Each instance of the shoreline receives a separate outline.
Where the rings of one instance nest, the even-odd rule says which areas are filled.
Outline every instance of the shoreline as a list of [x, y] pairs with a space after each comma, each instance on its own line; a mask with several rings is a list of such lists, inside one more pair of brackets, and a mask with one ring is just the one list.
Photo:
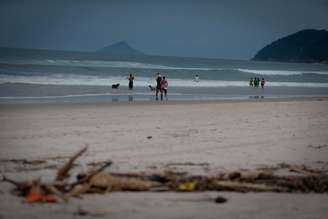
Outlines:
[[205, 100], [162, 100], [164, 101], [158, 100], [159, 101], [154, 100], [150, 100], [146, 101], [142, 100], [127, 102], [129, 101], [115, 102], [79, 102], [81, 103], [73, 102], [43, 102], [45, 103], [38, 102], [20, 103], [22, 102], [4, 103], [0, 103], [0, 107], [11, 106], [29, 106], [27, 105], [36, 106], [47, 106], [45, 105], [54, 106], [75, 106], [73, 105], [80, 106], [88, 106], [92, 105], [97, 106], [128, 106], [151, 105], [160, 105], [158, 104], [167, 105], [180, 105], [187, 104], [185, 105], [192, 104], [190, 105], [197, 104], [209, 104], [232, 103], [236, 103], [269, 102], [292, 102], [297, 101], [295, 102], [312, 101], [328, 101], [328, 95], [323, 96], [314, 96], [304, 97], [306, 96], [298, 97], [283, 97], [261, 98], [239, 99], [227, 99]]
[[[125, 89], [113, 89], [108, 86], [76, 86], [48, 85], [9, 84], [8, 84], [0, 84], [0, 104], [41, 103], [91, 103], [95, 104], [100, 103], [108, 103], [137, 102], [156, 102], [155, 97], [155, 93], [150, 91], [148, 87], [137, 87], [132, 91]], [[293, 99], [323, 97], [328, 97], [328, 88], [291, 87], [269, 87], [265, 88], [239, 87], [220, 87], [216, 88], [204, 87], [188, 87], [184, 88], [174, 87], [170, 87], [168, 94], [168, 102], [185, 102], [189, 101], [193, 102], [202, 101], [209, 102], [214, 101], [239, 101], [277, 99]]]

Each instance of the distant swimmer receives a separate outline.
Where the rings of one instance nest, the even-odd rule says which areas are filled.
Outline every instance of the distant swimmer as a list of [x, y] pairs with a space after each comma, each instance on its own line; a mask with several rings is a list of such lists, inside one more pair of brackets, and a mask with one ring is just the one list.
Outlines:
[[194, 80], [195, 82], [199, 82], [199, 78], [198, 74], [196, 74]]

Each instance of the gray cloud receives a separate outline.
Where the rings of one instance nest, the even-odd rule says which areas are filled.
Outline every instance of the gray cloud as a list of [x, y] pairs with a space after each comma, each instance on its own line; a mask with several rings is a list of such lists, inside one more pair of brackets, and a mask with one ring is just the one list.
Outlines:
[[57, 49], [91, 51], [121, 40], [125, 40], [138, 49], [150, 54], [245, 59], [251, 58], [257, 50], [273, 40], [305, 28], [328, 29], [328, 0], [211, 0], [149, 1], [143, 0], [139, 1], [127, 0], [116, 1], [94, 0], [73, 0], [69, 1], [59, 0], [1, 0], [0, 5], [0, 46], [46, 48]]

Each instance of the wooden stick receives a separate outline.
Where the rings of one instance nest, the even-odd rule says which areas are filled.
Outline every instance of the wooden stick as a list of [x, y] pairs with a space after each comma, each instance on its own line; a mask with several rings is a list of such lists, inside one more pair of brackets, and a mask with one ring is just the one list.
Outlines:
[[63, 167], [58, 170], [57, 175], [55, 180], [58, 181], [62, 181], [69, 176], [68, 173], [72, 167], [75, 160], [79, 157], [87, 150], [88, 146], [87, 145], [79, 151], [69, 159], [69, 160]]
[[285, 191], [285, 189], [280, 187], [274, 186], [269, 186], [264, 184], [248, 183], [233, 181], [216, 181], [215, 184], [216, 189], [225, 191], [227, 190], [231, 191], [246, 192], [252, 191], [263, 192], [281, 192]]
[[102, 166], [95, 170], [90, 173], [77, 181], [75, 183], [71, 184], [72, 188], [76, 185], [78, 184], [82, 184], [89, 181], [90, 179], [98, 173], [102, 171], [113, 163], [112, 161], [109, 161], [105, 162]]
[[20, 182], [10, 179], [3, 175], [2, 177], [2, 181], [5, 182], [7, 182], [13, 184], [20, 193], [24, 195], [25, 193], [29, 191], [29, 190], [32, 186], [32, 183], [30, 182]]

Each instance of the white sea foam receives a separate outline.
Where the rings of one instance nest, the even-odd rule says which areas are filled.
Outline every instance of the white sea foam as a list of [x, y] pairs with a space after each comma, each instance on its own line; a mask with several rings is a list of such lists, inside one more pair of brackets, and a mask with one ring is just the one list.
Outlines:
[[[94, 76], [88, 75], [66, 74], [53, 74], [45, 76], [39, 76], [32, 75], [28, 76], [22, 75], [10, 75], [0, 74], [0, 84], [9, 83], [22, 83], [29, 84], [52, 85], [79, 85], [102, 86], [110, 86], [113, 84], [120, 83], [121, 86], [127, 86], [128, 82], [127, 78], [122, 76]], [[206, 87], [210, 88], [221, 87], [248, 87], [248, 81], [235, 81], [213, 80], [201, 80], [197, 82], [193, 80], [189, 79], [183, 79], [169, 78], [168, 81], [170, 87]], [[328, 87], [328, 83], [295, 82], [267, 82], [267, 86], [272, 86], [301, 87]], [[134, 82], [134, 86], [139, 87], [145, 87], [149, 85], [155, 86], [156, 83], [154, 78], [144, 77], [136, 77]]]
[[[64, 66], [77, 67], [96, 67], [119, 68], [124, 68], [147, 69], [159, 69], [164, 70], [164, 69], [168, 70], [172, 69], [173, 70], [213, 70], [212, 68], [191, 68], [167, 66], [163, 65], [144, 63], [139, 62], [123, 61], [108, 61], [86, 60], [0, 60], [1, 65], [2, 64], [23, 64], [46, 65]], [[221, 69], [216, 69], [219, 70]]]
[[310, 71], [306, 70], [302, 71], [282, 70], [264, 70], [246, 69], [238, 68], [234, 70], [237, 70], [241, 72], [257, 74], [262, 75], [298, 75], [306, 73], [321, 74], [328, 74], [328, 72], [322, 71]]

